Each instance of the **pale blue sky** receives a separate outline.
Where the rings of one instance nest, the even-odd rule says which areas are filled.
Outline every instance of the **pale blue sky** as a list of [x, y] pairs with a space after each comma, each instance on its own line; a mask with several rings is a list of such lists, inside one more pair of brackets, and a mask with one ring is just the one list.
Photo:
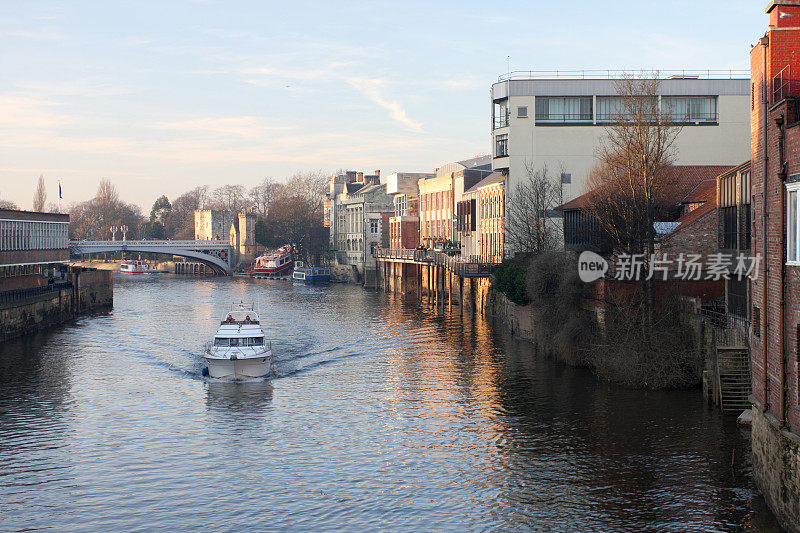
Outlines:
[[490, 152], [488, 89], [510, 62], [512, 70], [593, 69], [748, 69], [750, 45], [767, 29], [766, 0], [641, 2], [553, 1], [485, 2], [239, 2], [235, 1], [129, 2], [23, 2], [2, 0], [0, 8], [0, 196], [30, 209], [36, 180], [44, 173], [51, 200], [57, 197], [57, 181], [61, 179], [65, 204], [90, 198], [102, 177], [111, 178], [124, 198], [147, 209], [161, 193], [172, 199], [195, 185], [237, 183], [250, 187], [266, 175], [282, 180], [296, 170], [337, 169], [426, 172], [444, 163]]

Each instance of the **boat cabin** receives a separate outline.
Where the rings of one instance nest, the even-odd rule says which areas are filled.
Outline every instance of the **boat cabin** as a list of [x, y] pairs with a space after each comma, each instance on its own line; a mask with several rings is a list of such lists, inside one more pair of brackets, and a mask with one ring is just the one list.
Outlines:
[[235, 310], [229, 312], [221, 323], [222, 325], [229, 324], [259, 324], [259, 317], [257, 313], [251, 309], [249, 310]]

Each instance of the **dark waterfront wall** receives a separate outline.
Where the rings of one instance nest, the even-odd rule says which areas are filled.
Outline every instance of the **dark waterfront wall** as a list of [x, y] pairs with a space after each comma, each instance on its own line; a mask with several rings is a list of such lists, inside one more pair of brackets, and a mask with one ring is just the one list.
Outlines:
[[790, 531], [796, 532], [800, 531], [800, 438], [792, 432], [780, 429], [778, 420], [769, 413], [765, 413], [761, 404], [753, 400], [752, 440], [753, 460], [753, 475], [756, 483], [762, 491], [769, 507], [775, 513], [782, 525]]
[[111, 271], [86, 270], [81, 269], [70, 274], [71, 284], [46, 293], [34, 295], [20, 300], [7, 302], [0, 304], [0, 342], [40, 331], [74, 319], [78, 315], [103, 309], [113, 306], [113, 275]]
[[491, 286], [489, 278], [473, 277], [460, 277], [444, 267], [431, 264], [421, 264], [400, 262], [380, 261], [377, 272], [376, 288], [391, 293], [398, 293], [408, 297], [426, 300], [442, 306], [455, 307], [484, 316], [490, 316]]

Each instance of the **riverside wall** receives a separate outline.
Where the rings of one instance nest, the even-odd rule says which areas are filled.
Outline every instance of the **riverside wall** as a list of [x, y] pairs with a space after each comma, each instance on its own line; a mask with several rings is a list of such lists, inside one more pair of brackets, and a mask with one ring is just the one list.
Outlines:
[[0, 304], [0, 342], [37, 332], [69, 321], [83, 314], [113, 307], [113, 275], [111, 271], [77, 269], [69, 274], [70, 285], [46, 293], [33, 296], [21, 300], [7, 302]]
[[767, 503], [783, 527], [789, 531], [800, 532], [800, 436], [781, 427], [779, 421], [766, 412], [758, 401], [751, 397], [753, 405], [752, 416], [751, 436], [753, 455], [753, 476]]
[[465, 311], [483, 314], [488, 314], [491, 300], [490, 282], [488, 278], [458, 276], [444, 267], [431, 264], [424, 264], [384, 261], [379, 263], [376, 273], [376, 289], [388, 292], [398, 293], [406, 297], [426, 300], [437, 305], [460, 308]]

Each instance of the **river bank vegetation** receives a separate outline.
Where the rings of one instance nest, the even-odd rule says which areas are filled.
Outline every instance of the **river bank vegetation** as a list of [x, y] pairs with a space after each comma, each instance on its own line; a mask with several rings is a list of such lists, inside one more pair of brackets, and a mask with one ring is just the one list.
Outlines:
[[704, 360], [700, 346], [700, 336], [691, 315], [687, 313], [677, 297], [659, 298], [654, 309], [652, 322], [648, 323], [646, 295], [642, 290], [606, 295], [602, 302], [592, 300], [594, 295], [578, 278], [576, 257], [572, 253], [557, 251], [506, 260], [493, 279], [493, 289], [515, 304], [513, 312], [532, 326], [524, 335], [543, 352], [566, 364], [589, 367], [600, 379], [631, 388], [657, 389], [694, 387], [700, 384]]

